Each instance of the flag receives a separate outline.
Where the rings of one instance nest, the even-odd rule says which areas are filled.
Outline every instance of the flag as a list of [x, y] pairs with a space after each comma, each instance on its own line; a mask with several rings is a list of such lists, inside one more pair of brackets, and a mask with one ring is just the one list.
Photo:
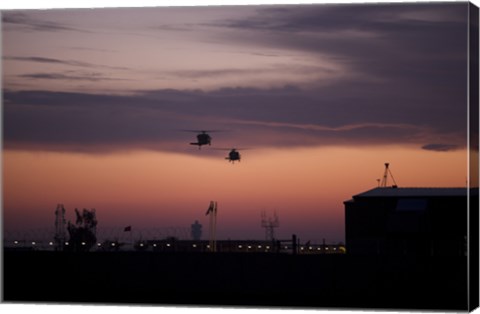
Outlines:
[[207, 215], [214, 210], [213, 209], [211, 206], [207, 209], [206, 215]]
[[207, 215], [212, 212], [213, 212], [214, 208], [214, 204], [212, 200], [210, 203], [209, 209], [208, 207], [206, 214]]
[[128, 226], [124, 228], [124, 232], [131, 231], [131, 226]]

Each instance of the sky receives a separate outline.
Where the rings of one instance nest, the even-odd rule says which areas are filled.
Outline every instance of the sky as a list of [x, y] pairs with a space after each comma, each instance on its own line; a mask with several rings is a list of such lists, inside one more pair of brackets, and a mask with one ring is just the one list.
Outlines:
[[[388, 161], [398, 187], [465, 187], [468, 176], [467, 151], [467, 2], [447, 3], [277, 5], [29, 10], [2, 10], [3, 219], [6, 232], [54, 227], [54, 211], [59, 202], [65, 205], [68, 220], [74, 220], [74, 208], [96, 208], [99, 229], [115, 231], [131, 224], [133, 230], [188, 228], [197, 219], [204, 227], [203, 239], [208, 239], [208, 217], [204, 215], [211, 200], [218, 202], [217, 233], [219, 239], [265, 239], [265, 231], [261, 226], [261, 211], [279, 216], [278, 238], [290, 238], [294, 232], [302, 241], [338, 243], [344, 241], [344, 202], [355, 195], [376, 187]], [[212, 130], [212, 145], [200, 148], [190, 145], [196, 134], [185, 130]], [[241, 161], [233, 164], [224, 159], [230, 148], [240, 148]]]

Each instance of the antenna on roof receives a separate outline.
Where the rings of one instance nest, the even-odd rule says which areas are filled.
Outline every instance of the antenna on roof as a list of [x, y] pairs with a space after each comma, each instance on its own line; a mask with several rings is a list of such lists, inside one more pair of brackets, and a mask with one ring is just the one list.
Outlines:
[[385, 163], [385, 169], [384, 173], [383, 178], [379, 186], [384, 188], [387, 187], [388, 178], [388, 174], [390, 174], [390, 176], [394, 184], [390, 187], [395, 188], [397, 188], [398, 187], [392, 174], [389, 168], [389, 163]]

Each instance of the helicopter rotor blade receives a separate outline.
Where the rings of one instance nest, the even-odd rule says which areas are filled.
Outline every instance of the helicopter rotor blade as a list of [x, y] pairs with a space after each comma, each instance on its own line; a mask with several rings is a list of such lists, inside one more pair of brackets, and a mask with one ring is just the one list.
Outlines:
[[201, 133], [210, 133], [223, 132], [227, 132], [227, 130], [194, 130], [182, 129], [178, 131], [188, 132]]
[[239, 148], [233, 147], [231, 148], [210, 148], [213, 150], [225, 150], [229, 151], [234, 150], [238, 151], [239, 150], [249, 150], [252, 148]]

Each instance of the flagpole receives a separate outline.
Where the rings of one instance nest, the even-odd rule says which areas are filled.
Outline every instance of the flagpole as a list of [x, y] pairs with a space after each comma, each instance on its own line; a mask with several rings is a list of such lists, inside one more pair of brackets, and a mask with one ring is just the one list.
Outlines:
[[214, 252], [218, 251], [217, 250], [216, 243], [216, 232], [217, 210], [217, 203], [215, 200], [214, 207], [214, 230], [213, 230]]
[[130, 228], [129, 233], [130, 231], [131, 245], [133, 251], [134, 248], [133, 237], [132, 228]]
[[214, 252], [215, 252], [215, 226], [216, 206], [216, 202], [212, 201], [210, 201], [210, 205], [206, 213], [206, 215], [210, 215], [209, 220], [209, 251]]

